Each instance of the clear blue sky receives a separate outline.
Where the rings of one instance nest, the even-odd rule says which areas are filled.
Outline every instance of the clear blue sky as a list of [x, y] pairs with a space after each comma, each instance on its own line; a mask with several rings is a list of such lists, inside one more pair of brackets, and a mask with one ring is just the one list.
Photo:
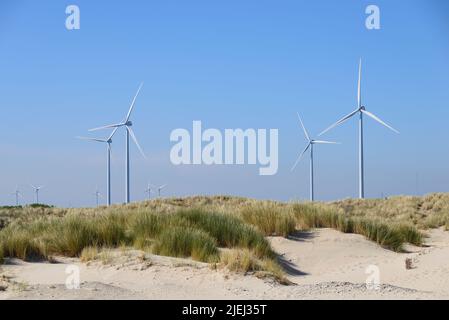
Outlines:
[[[309, 131], [315, 134], [356, 107], [356, 83], [358, 58], [362, 56], [364, 63], [364, 103], [367, 108], [400, 130], [399, 136], [370, 120], [366, 120], [366, 191], [367, 197], [449, 191], [449, 4], [446, 0], [374, 1], [125, 1], [2, 1], [0, 5], [0, 103], [2, 122], [0, 129], [0, 204], [14, 204], [14, 197], [10, 195], [18, 184], [28, 203], [34, 198], [29, 183], [46, 185], [40, 196], [43, 202], [64, 206], [91, 206], [95, 201], [93, 194], [96, 184], [105, 195], [105, 150], [103, 146], [74, 139], [79, 135], [86, 135], [89, 128], [121, 121], [140, 82], [145, 82], [134, 113], [134, 129], [148, 157], [145, 161], [135, 147], [131, 146], [132, 172], [132, 201], [143, 199], [146, 183], [169, 184], [164, 195], [227, 194], [283, 200], [308, 198], [308, 160], [303, 161], [293, 174], [289, 170], [306, 142], [294, 116], [299, 111]], [[191, 128], [193, 120], [201, 120], [206, 128], [279, 128], [280, 145], [278, 174], [270, 177], [259, 177], [257, 166], [174, 167], [169, 161], [170, 133], [174, 128]], [[322, 201], [357, 196], [357, 127], [354, 119], [328, 134], [327, 138], [343, 142], [338, 146], [320, 146], [316, 150], [316, 197]], [[119, 131], [113, 145], [113, 202], [122, 202], [124, 198], [124, 131]], [[81, 30], [69, 31], [65, 28], [65, 7], [76, 3], [81, 9]], [[365, 7], [370, 4], [379, 5], [381, 12], [381, 30], [365, 29]]]

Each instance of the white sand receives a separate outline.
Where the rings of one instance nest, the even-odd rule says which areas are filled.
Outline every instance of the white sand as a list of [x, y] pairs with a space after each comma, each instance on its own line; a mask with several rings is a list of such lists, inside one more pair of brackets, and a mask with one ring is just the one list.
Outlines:
[[[409, 253], [395, 253], [384, 249], [358, 235], [350, 235], [327, 229], [322, 229], [308, 233], [301, 233], [290, 239], [278, 238], [270, 238], [273, 248], [280, 253], [289, 273], [288, 278], [297, 285], [283, 286], [268, 280], [263, 280], [251, 275], [240, 275], [223, 270], [212, 270], [208, 265], [187, 260], [148, 255], [146, 260], [141, 259], [141, 253], [136, 251], [122, 252], [116, 249], [113, 260], [105, 265], [101, 262], [85, 264], [76, 259], [58, 258], [59, 264], [41, 263], [27, 263], [17, 260], [12, 260], [6, 265], [2, 266], [0, 273], [5, 277], [0, 282], [0, 299], [431, 299], [449, 299], [449, 232], [438, 230], [430, 231], [426, 248], [408, 247]], [[79, 290], [68, 290], [64, 284], [68, 276], [65, 272], [68, 265], [79, 265], [81, 285]], [[368, 276], [365, 272], [370, 264], [379, 267], [380, 283], [380, 290], [368, 290], [365, 283]], [[412, 258], [414, 268], [406, 271], [405, 258]], [[7, 289], [1, 292], [2, 283]]]

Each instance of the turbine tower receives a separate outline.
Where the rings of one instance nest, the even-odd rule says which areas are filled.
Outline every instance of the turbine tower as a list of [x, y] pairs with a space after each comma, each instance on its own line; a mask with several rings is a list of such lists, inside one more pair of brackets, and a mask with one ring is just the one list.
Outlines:
[[43, 188], [45, 187], [43, 186], [41, 186], [37, 187], [33, 185], [30, 186], [34, 189], [35, 193], [35, 196], [36, 204], [39, 204], [39, 191]]
[[87, 138], [89, 137], [78, 137], [76, 138], [86, 140], [103, 143], [107, 143], [107, 205], [110, 206], [111, 204], [111, 150], [112, 138], [117, 130], [119, 128], [115, 128], [111, 134], [108, 138], [109, 139]]
[[317, 140], [311, 139], [305, 127], [299, 114], [299, 112], [297, 115], [301, 126], [308, 142], [305, 148], [300, 154], [291, 170], [292, 171], [294, 171], [296, 167], [302, 158], [309, 148], [310, 148], [310, 201], [314, 201], [315, 197], [314, 196], [314, 169], [313, 152], [313, 148], [315, 144], [338, 144], [335, 142], [321, 140]]
[[130, 135], [143, 157], [146, 158], [145, 154], [140, 146], [134, 133], [132, 129], [132, 123], [130, 120], [131, 114], [134, 108], [135, 103], [141, 89], [143, 85], [143, 82], [139, 87], [137, 92], [132, 101], [131, 105], [124, 121], [120, 123], [116, 124], [109, 125], [97, 128], [91, 129], [88, 131], [93, 131], [111, 128], [115, 128], [124, 127], [126, 128], [126, 155], [125, 162], [126, 170], [125, 174], [126, 184], [125, 182], [126, 191], [125, 193], [126, 203], [130, 203], [130, 174], [129, 151], [129, 138]]
[[381, 124], [394, 132], [399, 134], [399, 132], [372, 113], [366, 110], [366, 107], [362, 104], [361, 87], [362, 63], [361, 58], [359, 63], [358, 84], [358, 90], [357, 99], [358, 105], [357, 109], [352, 112], [341, 119], [322, 132], [319, 136], [320, 136], [337, 126], [345, 122], [349, 119], [355, 115], [359, 115], [359, 199], [365, 199], [364, 178], [364, 155], [363, 132], [363, 116], [365, 115], [373, 119], [377, 122]]

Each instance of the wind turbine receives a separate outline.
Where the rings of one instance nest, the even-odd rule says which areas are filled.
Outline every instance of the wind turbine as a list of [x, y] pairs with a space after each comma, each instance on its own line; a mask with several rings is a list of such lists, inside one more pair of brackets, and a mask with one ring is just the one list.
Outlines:
[[113, 128], [126, 127], [126, 156], [125, 160], [126, 164], [126, 203], [130, 203], [130, 177], [129, 170], [130, 172], [129, 155], [129, 137], [130, 135], [143, 157], [146, 158], [145, 154], [140, 146], [136, 137], [132, 129], [132, 123], [130, 119], [131, 114], [134, 108], [135, 102], [143, 85], [143, 82], [139, 87], [137, 92], [132, 101], [131, 105], [124, 121], [120, 123], [116, 124], [109, 125], [97, 128], [91, 129], [88, 131], [95, 131], [104, 129]]
[[378, 117], [372, 113], [366, 110], [366, 106], [362, 105], [361, 86], [362, 64], [361, 58], [359, 62], [358, 85], [358, 92], [357, 99], [358, 105], [357, 109], [352, 112], [341, 119], [322, 132], [319, 136], [320, 136], [337, 126], [345, 122], [352, 117], [358, 114], [359, 116], [359, 198], [363, 200], [365, 196], [364, 185], [364, 160], [363, 137], [363, 115], [367, 116], [391, 130], [399, 134], [399, 131], [398, 131], [383, 121]]
[[39, 191], [43, 188], [45, 187], [43, 186], [41, 186], [37, 187], [33, 185], [30, 186], [35, 190], [35, 194], [36, 204], [39, 204]]
[[112, 138], [117, 130], [119, 128], [115, 128], [111, 134], [108, 138], [109, 139], [103, 139], [84, 137], [78, 137], [76, 138], [86, 140], [103, 143], [107, 143], [107, 205], [110, 206], [111, 204], [111, 150]]
[[148, 200], [151, 200], [151, 194], [153, 191], [151, 190], [155, 187], [153, 186], [152, 186], [149, 182], [146, 190], [145, 188], [145, 193], [149, 194], [148, 195]]
[[299, 112], [297, 115], [301, 126], [303, 130], [308, 143], [305, 148], [300, 154], [291, 170], [292, 171], [294, 171], [296, 167], [302, 158], [309, 148], [310, 148], [310, 201], [314, 202], [314, 171], [313, 152], [313, 148], [315, 144], [338, 144], [335, 142], [321, 140], [317, 140], [311, 139], [305, 127], [299, 114]]
[[16, 186], [16, 189], [14, 193], [11, 194], [14, 195], [15, 195], [16, 202], [16, 206], [19, 206], [19, 197], [23, 198], [23, 197], [19, 189], [18, 190], [18, 186]]
[[157, 188], [158, 192], [158, 196], [160, 199], [161, 195], [161, 190], [162, 190], [166, 187], [167, 187], [166, 183], [165, 185], [160, 186]]
[[99, 204], [99, 197], [102, 197], [101, 193], [99, 191], [97, 186], [95, 193], [94, 194], [96, 197], [96, 205], [98, 208]]

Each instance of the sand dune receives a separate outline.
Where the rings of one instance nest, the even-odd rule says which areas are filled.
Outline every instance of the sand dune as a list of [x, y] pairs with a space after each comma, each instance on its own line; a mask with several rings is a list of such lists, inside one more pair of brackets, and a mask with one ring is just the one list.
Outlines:
[[[115, 250], [106, 261], [83, 263], [76, 259], [57, 258], [58, 263], [28, 263], [13, 259], [1, 268], [2, 278], [0, 285], [7, 290], [0, 291], [0, 299], [431, 299], [449, 299], [449, 232], [438, 230], [431, 230], [425, 248], [407, 247], [408, 253], [396, 253], [384, 249], [358, 235], [346, 234], [327, 229], [322, 229], [311, 232], [299, 233], [289, 239], [281, 238], [270, 238], [271, 245], [281, 256], [282, 263], [294, 285], [285, 286], [268, 279], [259, 279], [252, 275], [237, 274], [221, 269], [212, 269], [209, 265], [188, 260], [150, 255], [143, 256], [141, 252], [131, 251]], [[70, 290], [66, 288], [65, 283], [67, 277], [66, 268], [70, 265], [80, 266], [81, 289]], [[379, 267], [380, 287], [376, 290], [368, 289], [365, 282], [368, 276], [365, 272], [370, 265]], [[413, 269], [407, 270], [404, 263], [407, 258], [411, 258]]]

